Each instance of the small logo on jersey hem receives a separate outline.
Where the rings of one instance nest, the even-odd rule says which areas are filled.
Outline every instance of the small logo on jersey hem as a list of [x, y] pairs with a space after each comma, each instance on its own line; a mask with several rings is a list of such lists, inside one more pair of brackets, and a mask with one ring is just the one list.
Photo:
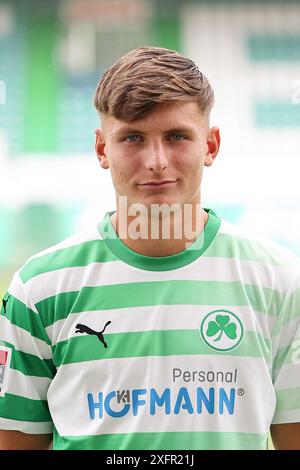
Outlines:
[[207, 346], [214, 350], [221, 352], [231, 351], [237, 347], [242, 341], [244, 334], [244, 329], [241, 319], [234, 313], [225, 309], [219, 309], [208, 313], [202, 321], [200, 328], [200, 335]]
[[107, 348], [107, 344], [104, 339], [103, 333], [108, 325], [112, 322], [110, 321], [108, 321], [104, 326], [103, 330], [99, 332], [98, 332], [83, 324], [78, 323], [76, 326], [75, 334], [76, 333], [86, 333], [89, 335], [93, 335], [97, 336], [99, 340], [103, 343], [104, 347]]
[[0, 397], [4, 397], [7, 385], [8, 374], [10, 366], [11, 357], [12, 351], [12, 349], [4, 346], [0, 345]]

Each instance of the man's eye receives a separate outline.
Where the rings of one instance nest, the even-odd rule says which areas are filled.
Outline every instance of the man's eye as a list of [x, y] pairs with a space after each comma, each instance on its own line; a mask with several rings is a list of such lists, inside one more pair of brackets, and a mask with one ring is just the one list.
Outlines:
[[170, 138], [171, 137], [173, 140], [177, 141], [186, 139], [185, 138], [185, 136], [181, 134], [171, 134]]
[[137, 135], [130, 135], [128, 136], [127, 136], [125, 140], [128, 142], [129, 142], [133, 143], [139, 141], [137, 140], [141, 138], [141, 136]]

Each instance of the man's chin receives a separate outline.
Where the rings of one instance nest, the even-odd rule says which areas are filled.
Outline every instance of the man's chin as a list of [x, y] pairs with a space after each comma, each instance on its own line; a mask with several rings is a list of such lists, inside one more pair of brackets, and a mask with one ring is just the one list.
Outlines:
[[134, 204], [142, 204], [146, 206], [144, 207], [149, 207], [153, 204], [167, 204], [169, 205], [178, 204], [182, 205], [183, 203], [182, 197], [179, 197], [179, 198], [174, 195], [168, 194], [151, 194], [146, 197], [137, 199]]

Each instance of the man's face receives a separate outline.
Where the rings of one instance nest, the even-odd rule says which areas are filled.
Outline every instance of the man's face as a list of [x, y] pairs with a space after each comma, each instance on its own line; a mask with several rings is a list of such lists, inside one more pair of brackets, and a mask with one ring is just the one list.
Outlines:
[[126, 196], [128, 205], [136, 203], [141, 203], [148, 207], [152, 204], [176, 204], [200, 203], [200, 187], [203, 170], [203, 166], [211, 166], [218, 152], [220, 142], [219, 129], [215, 127], [210, 129], [208, 117], [201, 114], [197, 104], [193, 102], [157, 104], [151, 112], [141, 119], [127, 123], [110, 116], [104, 116], [102, 120], [102, 130], [96, 129], [96, 152], [102, 168], [110, 168], [116, 196]]

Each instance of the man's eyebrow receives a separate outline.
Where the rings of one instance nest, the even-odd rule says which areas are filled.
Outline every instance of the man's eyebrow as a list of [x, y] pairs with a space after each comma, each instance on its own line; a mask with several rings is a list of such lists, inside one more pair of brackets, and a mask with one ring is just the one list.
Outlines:
[[166, 131], [165, 130], [166, 135], [168, 133], [188, 133], [195, 132], [195, 129], [190, 127], [185, 126], [181, 126], [179, 127], [173, 128]]
[[116, 131], [111, 134], [112, 137], [116, 138], [123, 135], [127, 134], [138, 133], [143, 133], [142, 131], [134, 128], [129, 127], [125, 126], [127, 127], [122, 127], [120, 128]]
[[[130, 127], [125, 126], [127, 127], [122, 127], [112, 134], [112, 137], [117, 138], [123, 135], [128, 134], [144, 134], [143, 130]], [[169, 130], [164, 131], [164, 134], [175, 133], [186, 133], [195, 132], [195, 129], [182, 125], [184, 126], [180, 126], [168, 129]]]

